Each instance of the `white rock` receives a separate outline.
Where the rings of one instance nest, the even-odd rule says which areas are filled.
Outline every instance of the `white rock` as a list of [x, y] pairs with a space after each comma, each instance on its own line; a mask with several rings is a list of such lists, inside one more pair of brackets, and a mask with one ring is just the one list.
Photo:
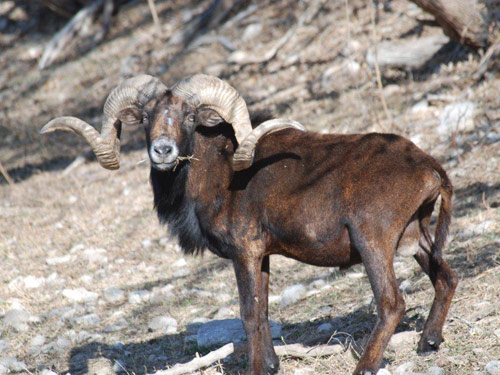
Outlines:
[[500, 375], [500, 361], [496, 360], [495, 360], [488, 362], [485, 367], [485, 372], [490, 375]]
[[41, 371], [40, 374], [41, 375], [57, 375], [57, 373], [48, 369], [45, 369]]
[[[204, 324], [199, 328], [197, 340], [199, 348], [206, 348], [224, 345], [231, 342], [246, 340], [246, 337], [241, 320], [237, 319], [228, 319], [226, 320], [215, 320]], [[281, 326], [279, 323], [270, 321], [272, 339], [273, 338], [281, 338]]]
[[283, 308], [298, 301], [304, 297], [307, 291], [304, 285], [300, 284], [296, 284], [289, 287], [284, 290], [281, 296], [280, 303], [280, 308]]
[[71, 260], [71, 255], [67, 255], [56, 257], [51, 257], [46, 259], [46, 263], [49, 265], [57, 265], [67, 263]]
[[173, 318], [169, 316], [159, 316], [155, 318], [149, 323], [148, 327], [153, 331], [160, 331], [166, 334], [173, 334], [177, 332], [177, 321]]
[[88, 303], [89, 302], [94, 302], [98, 299], [98, 294], [94, 292], [91, 292], [84, 288], [79, 288], [75, 289], [64, 289], [62, 293], [64, 297], [65, 297], [72, 302], [80, 303], [84, 302]]
[[29, 327], [28, 324], [34, 322], [41, 320], [37, 317], [32, 315], [22, 308], [22, 306], [16, 306], [16, 308], [9, 309], [4, 316], [4, 325], [13, 327], [16, 330], [20, 332], [28, 331]]
[[146, 302], [150, 300], [151, 296], [151, 292], [147, 290], [137, 290], [129, 293], [128, 300], [128, 302], [134, 304], [138, 304]]
[[8, 351], [11, 345], [10, 344], [7, 340], [0, 340], [0, 355], [2, 355]]
[[416, 331], [406, 331], [398, 333], [397, 333], [392, 336], [389, 342], [388, 347], [390, 349], [394, 351], [401, 349], [401, 347], [410, 347], [414, 345], [416, 341], [418, 334]]
[[495, 132], [489, 132], [486, 137], [491, 143], [494, 143], [500, 141], [500, 134], [499, 134]]
[[77, 253], [75, 252], [80, 252], [80, 251], [85, 249], [85, 246], [82, 244], [78, 244], [74, 246], [69, 250], [70, 254]]
[[280, 302], [281, 298], [281, 296], [273, 295], [269, 295], [268, 302], [270, 304], [275, 304]]
[[109, 303], [114, 304], [121, 303], [125, 299], [125, 295], [124, 291], [119, 288], [115, 287], [109, 287], [104, 290], [103, 295], [105, 300]]
[[401, 283], [399, 287], [401, 291], [402, 291], [406, 293], [410, 293], [412, 289], [412, 282], [407, 279], [402, 282]]
[[385, 369], [380, 369], [377, 373], [376, 375], [391, 375], [391, 372], [388, 370], [384, 368]]
[[440, 123], [436, 130], [442, 136], [449, 136], [457, 132], [468, 132], [474, 130], [474, 119], [477, 106], [474, 102], [459, 102], [458, 103], [448, 104], [442, 111], [440, 117]]
[[0, 366], [6, 368], [12, 372], [22, 372], [26, 371], [27, 367], [25, 363], [17, 360], [15, 357], [6, 357], [8, 358], [4, 358], [0, 359]]
[[318, 279], [316, 280], [315, 280], [309, 284], [309, 288], [312, 289], [320, 289], [326, 285], [326, 281], [323, 279]]
[[61, 336], [59, 336], [56, 342], [56, 346], [59, 352], [63, 352], [71, 346], [71, 342], [68, 338]]
[[45, 344], [46, 340], [46, 338], [42, 335], [36, 335], [30, 342], [30, 346], [41, 346]]
[[79, 317], [73, 318], [73, 322], [78, 325], [81, 325], [87, 327], [93, 327], [98, 325], [101, 323], [101, 319], [97, 314], [93, 313], [89, 314], [87, 314]]
[[151, 239], [144, 239], [141, 243], [142, 247], [147, 249], [147, 248], [151, 247], [152, 243]]
[[45, 282], [45, 279], [42, 277], [39, 278], [31, 275], [29, 276], [28, 276], [23, 279], [24, 287], [27, 289], [33, 289], [41, 287]]
[[397, 375], [406, 375], [409, 373], [413, 372], [413, 371], [415, 367], [415, 363], [413, 362], [407, 362], [400, 365], [394, 370], [394, 374]]
[[331, 323], [325, 322], [327, 323], [324, 323], [319, 326], [318, 325], [317, 332], [320, 333], [328, 333], [333, 332], [333, 326]]
[[295, 369], [294, 371], [294, 375], [315, 375], [316, 373], [316, 372], [313, 368], [309, 367], [305, 367], [303, 368]]
[[429, 106], [427, 100], [424, 99], [416, 103], [412, 106], [411, 111], [413, 113], [426, 112], [429, 108]]
[[444, 369], [438, 366], [432, 366], [428, 369], [427, 374], [428, 375], [445, 375], [445, 373]]
[[174, 268], [181, 268], [187, 266], [187, 263], [185, 259], [183, 258], [181, 258], [172, 264], [173, 269]]
[[104, 249], [97, 248], [99, 249], [87, 249], [83, 251], [82, 255], [89, 263], [94, 264], [102, 264], [107, 263], [108, 259], [106, 255], [107, 253], [108, 252]]
[[500, 328], [499, 328], [495, 330], [494, 333], [500, 340]]
[[245, 29], [241, 38], [245, 43], [254, 39], [261, 34], [262, 30], [262, 24], [260, 23], [255, 23], [248, 25]]

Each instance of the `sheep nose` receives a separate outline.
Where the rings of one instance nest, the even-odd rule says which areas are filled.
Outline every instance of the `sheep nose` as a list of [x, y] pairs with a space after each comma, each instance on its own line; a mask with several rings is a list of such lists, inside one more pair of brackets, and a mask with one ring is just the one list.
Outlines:
[[167, 157], [171, 154], [174, 149], [174, 145], [172, 141], [172, 140], [165, 138], [161, 137], [153, 141], [151, 146], [151, 150], [152, 154], [156, 157], [163, 158]]
[[153, 152], [159, 156], [163, 157], [168, 155], [172, 152], [173, 148], [173, 147], [165, 142], [158, 142], [153, 145]]

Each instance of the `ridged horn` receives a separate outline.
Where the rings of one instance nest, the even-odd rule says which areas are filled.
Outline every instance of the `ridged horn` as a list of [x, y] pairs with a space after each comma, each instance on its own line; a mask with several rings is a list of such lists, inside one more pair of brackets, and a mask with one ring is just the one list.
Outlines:
[[255, 148], [259, 140], [264, 136], [281, 130], [290, 128], [305, 131], [307, 130], [303, 125], [296, 121], [279, 118], [266, 121], [262, 123], [250, 132], [239, 145], [233, 156], [233, 170], [240, 171], [250, 167], [253, 162]]
[[232, 125], [238, 143], [241, 144], [243, 140], [252, 130], [249, 114], [246, 104], [238, 92], [231, 86], [217, 77], [201, 74], [197, 74], [179, 81], [172, 89], [173, 95], [185, 99], [196, 107], [205, 106], [214, 110], [228, 123]]
[[42, 134], [49, 133], [57, 130], [61, 130], [73, 132], [85, 138], [92, 148], [101, 166], [107, 169], [119, 169], [121, 121], [117, 117], [119, 112], [127, 108], [137, 108], [142, 109], [147, 102], [152, 98], [166, 91], [167, 87], [157, 78], [147, 75], [140, 75], [124, 81], [114, 89], [110, 93], [105, 103], [103, 111], [104, 112], [100, 134], [93, 126], [75, 117], [59, 117], [52, 120], [43, 127], [40, 132]]

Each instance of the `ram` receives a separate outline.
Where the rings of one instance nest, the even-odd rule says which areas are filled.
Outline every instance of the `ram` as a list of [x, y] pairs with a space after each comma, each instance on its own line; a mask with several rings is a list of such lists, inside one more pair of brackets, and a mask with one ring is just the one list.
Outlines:
[[[113, 169], [119, 168], [119, 141], [122, 123], [142, 125], [145, 130], [151, 166], [151, 179], [155, 207], [161, 222], [166, 223], [186, 253], [198, 253], [206, 249], [233, 262], [239, 292], [241, 317], [248, 337], [248, 372], [253, 375], [276, 373], [280, 364], [274, 351], [268, 320], [268, 286], [271, 255], [278, 254], [317, 266], [345, 268], [362, 262], [366, 269], [378, 309], [378, 320], [353, 374], [375, 374], [380, 365], [386, 346], [405, 310], [405, 303], [398, 288], [392, 261], [397, 249], [413, 244], [415, 258], [434, 285], [435, 297], [418, 346], [420, 352], [436, 351], [442, 341], [442, 329], [457, 283], [457, 276], [443, 259], [442, 254], [451, 217], [452, 186], [444, 170], [435, 160], [406, 139], [392, 134], [319, 134], [307, 131], [297, 122], [275, 119], [252, 128], [246, 104], [235, 89], [215, 77], [196, 75], [183, 80], [170, 90], [156, 78], [144, 75], [127, 80], [112, 91], [105, 104], [101, 134], [85, 122], [73, 117], [63, 117], [52, 120], [42, 129], [42, 133], [58, 130], [68, 130], [84, 136], [91, 145], [102, 167]], [[430, 233], [430, 218], [439, 195], [441, 199], [434, 240]]]

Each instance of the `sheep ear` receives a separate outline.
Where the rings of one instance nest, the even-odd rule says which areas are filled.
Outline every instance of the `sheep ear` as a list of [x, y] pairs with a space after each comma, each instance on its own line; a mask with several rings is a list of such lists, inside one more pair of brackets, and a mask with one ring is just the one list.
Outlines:
[[136, 107], [131, 107], [123, 109], [117, 114], [117, 118], [122, 122], [128, 125], [136, 125], [140, 124], [142, 116], [142, 110]]
[[215, 111], [211, 109], [205, 108], [207, 109], [200, 109], [198, 112], [198, 117], [201, 125], [207, 126], [208, 127], [212, 127], [224, 122], [223, 118]]

